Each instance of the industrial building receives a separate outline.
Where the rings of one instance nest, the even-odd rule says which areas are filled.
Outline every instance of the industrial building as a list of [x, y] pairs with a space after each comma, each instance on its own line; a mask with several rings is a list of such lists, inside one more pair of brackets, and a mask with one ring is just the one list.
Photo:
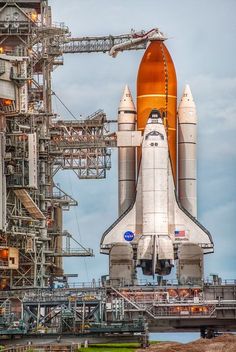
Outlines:
[[[106, 177], [106, 170], [110, 168], [110, 152], [108, 147], [116, 145], [113, 139], [106, 136], [107, 119], [103, 111], [97, 111], [85, 120], [58, 120], [52, 110], [52, 95], [56, 95], [51, 88], [51, 72], [59, 65], [63, 64], [63, 53], [107, 51], [130, 40], [131, 34], [112, 38], [71, 38], [67, 27], [53, 25], [51, 19], [51, 10], [46, 1], [15, 1], [1, 1], [1, 82], [1, 195], [0, 211], [1, 251], [1, 289], [32, 288], [41, 288], [48, 287], [50, 281], [63, 276], [61, 256], [92, 256], [91, 250], [83, 249], [71, 252], [68, 239], [68, 248], [62, 248], [63, 236], [70, 239], [71, 235], [61, 229], [63, 211], [77, 205], [76, 201], [54, 184], [53, 178], [60, 169], [74, 170], [79, 178], [88, 179], [93, 178], [98, 179]], [[137, 46], [144, 48], [145, 39]]]

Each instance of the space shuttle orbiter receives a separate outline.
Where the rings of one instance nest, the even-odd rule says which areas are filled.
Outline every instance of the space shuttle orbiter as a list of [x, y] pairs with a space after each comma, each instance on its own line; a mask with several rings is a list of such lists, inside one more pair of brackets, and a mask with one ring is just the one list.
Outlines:
[[179, 107], [179, 114], [177, 123], [176, 94], [176, 77], [173, 62], [167, 49], [162, 41], [156, 40], [151, 42], [145, 53], [139, 68], [137, 84], [137, 113], [129, 90], [126, 86], [119, 108], [117, 140], [118, 152], [119, 196], [119, 217], [102, 236], [100, 247], [102, 253], [109, 254], [110, 260], [110, 278], [114, 280], [129, 276], [131, 282], [134, 274], [130, 268], [141, 267], [144, 275], [168, 275], [178, 259], [178, 276], [181, 282], [191, 282], [200, 281], [203, 275], [203, 268], [202, 259], [204, 254], [213, 252], [213, 242], [210, 234], [197, 220], [196, 173], [196, 107], [189, 86], [186, 86]]
[[202, 248], [204, 253], [211, 252], [213, 246], [210, 233], [192, 216], [183, 208], [177, 200], [174, 184], [173, 174], [170, 162], [166, 130], [163, 123], [164, 119], [159, 110], [154, 109], [149, 116], [148, 122], [144, 131], [142, 142], [142, 155], [137, 184], [136, 194], [133, 203], [104, 234], [101, 243], [101, 252], [108, 253], [111, 247], [116, 243], [125, 243], [129, 242], [137, 248], [137, 266], [141, 267], [145, 275], [168, 275], [174, 265], [174, 259], [176, 259], [175, 248], [184, 243], [188, 243], [195, 244]]

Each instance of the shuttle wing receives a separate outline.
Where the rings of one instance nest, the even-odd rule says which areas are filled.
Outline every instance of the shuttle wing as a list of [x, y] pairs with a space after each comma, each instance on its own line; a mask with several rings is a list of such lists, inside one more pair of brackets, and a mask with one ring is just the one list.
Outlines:
[[125, 233], [131, 231], [134, 235], [134, 239], [132, 240], [132, 244], [136, 244], [139, 240], [142, 229], [142, 206], [141, 187], [142, 179], [141, 170], [140, 168], [136, 193], [134, 200], [130, 207], [105, 231], [102, 237], [100, 244], [100, 248], [101, 248], [100, 252], [105, 254], [109, 254], [109, 250], [113, 244], [118, 243], [127, 243], [127, 239], [125, 239]]
[[212, 253], [214, 251], [213, 248], [214, 247], [212, 237], [210, 233], [200, 222], [184, 209], [176, 199], [175, 216], [175, 225], [174, 236], [175, 238], [174, 243], [179, 245], [182, 241], [186, 240], [191, 243], [198, 244], [203, 250], [204, 254]]
[[173, 243], [176, 245], [186, 242], [197, 244], [202, 248], [205, 254], [212, 253], [214, 250], [214, 246], [212, 237], [209, 231], [181, 205], [176, 195], [171, 168], [170, 161], [169, 163], [169, 208], [170, 212], [169, 217], [169, 221], [174, 225], [170, 225], [170, 231], [173, 235]]
[[125, 233], [130, 232], [134, 234], [136, 226], [135, 227], [136, 209], [136, 202], [134, 202], [131, 206], [131, 207], [127, 209], [127, 211], [120, 216], [104, 233], [101, 240], [101, 253], [109, 254], [109, 250], [113, 244], [118, 243], [127, 243], [127, 240], [125, 238]]

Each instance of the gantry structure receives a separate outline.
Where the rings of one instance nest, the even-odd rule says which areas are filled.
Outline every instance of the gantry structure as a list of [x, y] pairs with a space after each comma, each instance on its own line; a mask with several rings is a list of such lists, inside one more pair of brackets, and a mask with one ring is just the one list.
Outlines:
[[85, 119], [59, 120], [52, 110], [52, 96], [57, 95], [51, 89], [51, 75], [54, 69], [63, 63], [63, 53], [108, 52], [114, 57], [119, 51], [145, 48], [151, 36], [164, 36], [157, 28], [147, 33], [141, 32], [117, 36], [72, 38], [68, 28], [64, 24], [53, 24], [51, 10], [47, 0], [30, 0], [26, 1], [14, 0], [0, 1], [0, 195], [0, 289], [43, 288], [52, 286], [54, 282], [64, 276], [62, 261], [62, 256], [93, 256], [93, 251], [75, 242], [76, 248], [69, 247], [73, 236], [62, 229], [63, 211], [77, 205], [77, 201], [67, 194], [54, 183], [54, 177], [59, 170], [72, 170], [82, 179], [100, 179], [106, 177], [106, 171], [110, 169], [110, 148], [116, 145], [115, 136], [108, 133], [108, 121], [105, 113], [101, 109]]

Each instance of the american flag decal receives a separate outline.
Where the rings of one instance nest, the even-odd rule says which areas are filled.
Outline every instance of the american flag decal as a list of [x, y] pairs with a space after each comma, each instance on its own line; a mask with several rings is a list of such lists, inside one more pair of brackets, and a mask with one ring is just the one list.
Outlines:
[[185, 237], [185, 230], [175, 230], [175, 237]]

